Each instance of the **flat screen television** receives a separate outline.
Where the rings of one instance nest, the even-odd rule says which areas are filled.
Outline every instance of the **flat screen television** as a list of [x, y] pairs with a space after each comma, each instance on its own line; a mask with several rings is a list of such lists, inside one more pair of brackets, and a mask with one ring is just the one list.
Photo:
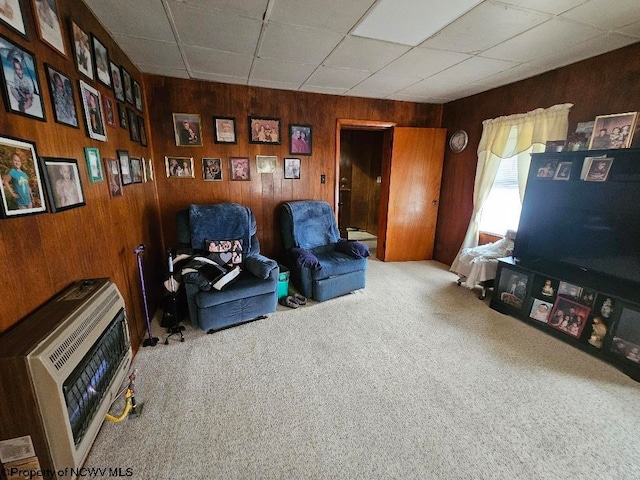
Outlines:
[[[564, 181], [542, 178], [530, 178], [527, 187], [517, 236], [514, 248], [514, 255], [522, 265], [534, 268], [536, 263], [556, 263], [596, 275], [604, 275], [635, 284], [640, 288], [640, 178], [635, 177], [640, 171], [640, 159], [629, 156], [629, 152], [615, 154], [609, 179], [605, 182], [593, 182], [580, 180], [580, 172], [585, 152], [572, 157], [563, 157], [561, 161], [574, 160], [570, 181]], [[535, 155], [531, 172], [537, 167]], [[539, 163], [546, 158], [542, 156], [537, 159]]]

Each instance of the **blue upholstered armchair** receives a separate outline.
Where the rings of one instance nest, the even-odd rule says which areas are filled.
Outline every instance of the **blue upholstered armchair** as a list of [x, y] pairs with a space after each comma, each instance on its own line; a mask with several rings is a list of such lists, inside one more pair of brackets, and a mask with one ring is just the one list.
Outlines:
[[290, 201], [281, 205], [280, 210], [283, 241], [291, 274], [291, 281], [301, 294], [320, 302], [361, 289], [365, 287], [365, 276], [369, 251], [367, 246], [359, 242], [343, 241], [340, 237], [333, 210], [326, 201]]
[[279, 270], [277, 262], [260, 254], [260, 248], [256, 233], [256, 221], [251, 209], [235, 203], [222, 203], [207, 205], [190, 205], [189, 209], [178, 212], [176, 216], [176, 226], [179, 245], [178, 253], [206, 253], [210, 242], [240, 241], [242, 245], [243, 257], [241, 266], [242, 272], [238, 278], [221, 290], [211, 289], [204, 291], [197, 284], [184, 281], [191, 323], [209, 333], [224, 328], [256, 319], [276, 311]]

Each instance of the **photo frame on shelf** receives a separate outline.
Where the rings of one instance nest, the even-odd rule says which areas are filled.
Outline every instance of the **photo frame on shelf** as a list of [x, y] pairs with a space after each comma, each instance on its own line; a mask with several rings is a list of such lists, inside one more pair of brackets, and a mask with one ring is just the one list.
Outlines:
[[91, 36], [95, 68], [95, 75], [97, 80], [108, 88], [112, 88], [112, 81], [110, 73], [110, 62], [107, 48], [104, 45], [93, 33]]
[[312, 155], [312, 125], [300, 125], [290, 124], [289, 127], [290, 149], [290, 154], [295, 155]]
[[72, 20], [70, 21], [71, 29], [71, 33], [75, 63], [77, 71], [94, 81], [94, 63], [89, 36], [77, 23]]
[[42, 157], [42, 161], [45, 179], [51, 210], [54, 213], [79, 207], [85, 205], [85, 201], [81, 183], [77, 160], [73, 159], [64, 158]]
[[616, 355], [636, 364], [640, 364], [640, 311], [625, 305], [621, 307], [621, 312], [619, 318], [614, 326], [610, 351]]
[[256, 158], [256, 165], [257, 173], [261, 174], [264, 173], [272, 173], [270, 174], [276, 173], [277, 163], [277, 156], [273, 156], [257, 155]]
[[75, 128], [79, 128], [79, 124], [76, 107], [75, 96], [71, 79], [45, 62], [45, 69], [50, 93], [51, 103], [53, 107], [54, 120], [58, 123]]
[[2, 208], [0, 212], [3, 218], [7, 218], [42, 213], [47, 211], [43, 178], [34, 142], [19, 139], [10, 137], [0, 136], [0, 170], [4, 184], [0, 191], [2, 199]]
[[564, 149], [566, 141], [564, 140], [556, 140], [552, 141], [547, 141], [545, 145], [545, 152], [562, 152]]
[[132, 179], [132, 183], [143, 183], [143, 175], [142, 162], [141, 158], [135, 157], [131, 157], [130, 160]]
[[129, 152], [125, 150], [118, 150], [116, 151], [118, 159], [121, 177], [121, 181], [122, 187], [133, 183], [133, 179], [131, 171], [131, 166]]
[[523, 308], [523, 304], [527, 294], [527, 290], [529, 282], [529, 274], [516, 270], [504, 266], [501, 271], [497, 287], [497, 297], [500, 302], [514, 309], [519, 311]]
[[101, 141], [106, 142], [107, 139], [102, 104], [101, 95], [99, 91], [82, 80], [79, 83], [87, 131], [89, 137]]
[[90, 183], [96, 183], [101, 182], [104, 180], [102, 167], [99, 149], [95, 147], [84, 147], [85, 158], [87, 165], [87, 169]]
[[165, 161], [166, 175], [170, 178], [195, 178], [193, 166], [193, 157], [180, 157], [166, 156]]
[[206, 181], [222, 181], [222, 160], [219, 158], [202, 158], [203, 170], [203, 179]]
[[254, 144], [268, 144], [281, 145], [281, 124], [280, 119], [267, 117], [256, 117], [248, 116], [249, 139], [249, 143]]
[[7, 7], [0, 9], [0, 21], [10, 29], [24, 38], [29, 39], [26, 28], [24, 18], [24, 2], [27, 0], [12, 0], [11, 3], [7, 3]]
[[217, 117], [213, 116], [214, 134], [214, 142], [217, 144], [237, 144], [236, 125], [236, 121], [235, 117]]
[[610, 157], [608, 158], [594, 158], [590, 157], [585, 159], [585, 165], [582, 170], [585, 171], [584, 179], [585, 181], [604, 182], [607, 180], [614, 159]]
[[553, 178], [557, 170], [558, 162], [557, 160], [549, 160], [544, 163], [537, 171], [536, 176], [538, 178]]
[[121, 67], [122, 76], [123, 80], [123, 86], [125, 97], [126, 102], [132, 105], [135, 105], [135, 101], [134, 97], [132, 84], [132, 80], [131, 76], [125, 67]]
[[570, 180], [572, 166], [572, 162], [559, 162], [556, 170], [553, 177], [553, 180], [567, 181]]
[[38, 75], [34, 54], [12, 42], [0, 34], [0, 56], [2, 67], [2, 81], [3, 87], [2, 91], [7, 110], [12, 113], [29, 117], [42, 121], [46, 121], [41, 86]]
[[300, 179], [300, 172], [301, 160], [298, 158], [284, 158], [284, 179]]
[[637, 118], [637, 112], [628, 112], [626, 113], [596, 116], [594, 126], [593, 133], [590, 139], [589, 150], [610, 149], [614, 149], [627, 148], [631, 146], [635, 130]]
[[230, 164], [231, 180], [234, 181], [250, 181], [250, 170], [249, 157], [229, 157]]
[[529, 317], [533, 319], [543, 323], [547, 323], [551, 312], [553, 307], [553, 303], [538, 299], [534, 297]]
[[172, 113], [176, 146], [188, 146], [197, 147], [203, 145], [202, 139], [201, 120], [201, 116], [198, 114], [180, 113]]
[[120, 68], [118, 65], [110, 61], [110, 68], [111, 72], [112, 86], [116, 100], [123, 102], [125, 102], [125, 97], [123, 84], [122, 75]]
[[38, 36], [42, 42], [48, 45], [63, 56], [67, 57], [60, 19], [57, 0], [32, 0], [33, 12]]
[[581, 304], [567, 298], [558, 295], [550, 315], [547, 323], [550, 327], [563, 332], [575, 338], [580, 338], [582, 332], [587, 322], [591, 309], [587, 306]]
[[105, 159], [104, 162], [105, 166], [105, 170], [108, 182], [109, 187], [109, 191], [111, 198], [121, 197], [123, 194], [121, 173], [120, 164], [119, 160], [115, 159]]

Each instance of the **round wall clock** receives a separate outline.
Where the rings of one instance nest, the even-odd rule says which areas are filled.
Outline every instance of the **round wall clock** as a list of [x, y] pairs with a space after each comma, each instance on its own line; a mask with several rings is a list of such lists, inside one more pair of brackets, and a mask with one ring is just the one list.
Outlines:
[[449, 145], [451, 149], [454, 153], [458, 153], [463, 151], [466, 147], [468, 142], [468, 136], [467, 132], [463, 130], [459, 130], [452, 134], [449, 141]]

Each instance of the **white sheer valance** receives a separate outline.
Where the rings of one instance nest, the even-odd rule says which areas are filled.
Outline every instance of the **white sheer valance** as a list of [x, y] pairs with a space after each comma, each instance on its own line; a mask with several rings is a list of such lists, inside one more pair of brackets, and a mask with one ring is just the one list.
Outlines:
[[567, 103], [552, 106], [546, 109], [539, 108], [524, 114], [516, 114], [483, 121], [483, 132], [478, 148], [478, 160], [475, 179], [473, 199], [474, 205], [472, 217], [464, 240], [461, 249], [477, 246], [479, 231], [479, 217], [486, 199], [490, 192], [502, 159], [518, 156], [518, 179], [521, 202], [523, 198], [530, 162], [530, 153], [543, 152], [547, 141], [566, 139], [568, 127], [568, 117], [569, 111], [573, 104]]

